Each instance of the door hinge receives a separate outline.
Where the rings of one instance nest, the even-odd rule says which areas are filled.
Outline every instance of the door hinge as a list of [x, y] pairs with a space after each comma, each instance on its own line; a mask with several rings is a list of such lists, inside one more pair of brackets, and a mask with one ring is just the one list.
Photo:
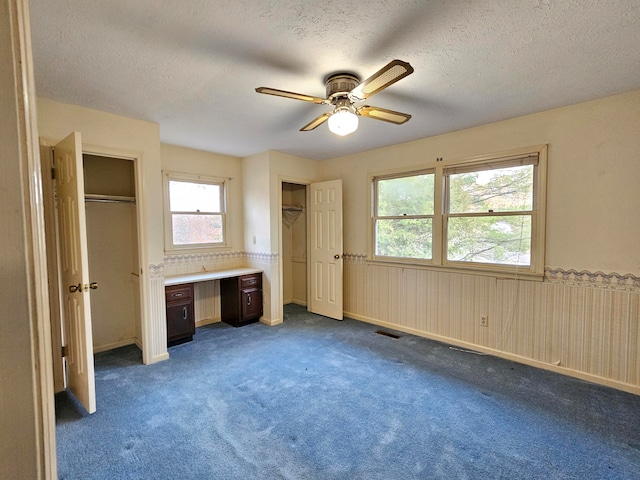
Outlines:
[[51, 169], [51, 179], [55, 180], [56, 178], [56, 170], [53, 166]]
[[62, 346], [61, 349], [61, 356], [64, 357], [62, 358], [67, 357], [68, 353], [67, 346]]

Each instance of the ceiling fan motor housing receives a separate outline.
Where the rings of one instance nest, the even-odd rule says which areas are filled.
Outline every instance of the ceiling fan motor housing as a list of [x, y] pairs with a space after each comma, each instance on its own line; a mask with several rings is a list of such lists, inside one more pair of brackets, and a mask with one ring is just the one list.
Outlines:
[[330, 75], [326, 81], [326, 96], [328, 99], [332, 99], [336, 97], [345, 96], [361, 82], [358, 77], [352, 74], [344, 73]]

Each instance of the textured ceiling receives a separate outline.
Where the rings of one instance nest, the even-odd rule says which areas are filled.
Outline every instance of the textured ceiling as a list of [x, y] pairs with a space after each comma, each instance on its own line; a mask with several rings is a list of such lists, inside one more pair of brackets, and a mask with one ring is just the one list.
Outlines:
[[[297, 0], [30, 0], [36, 86], [38, 96], [159, 123], [162, 142], [236, 156], [276, 150], [312, 159], [331, 158], [523, 115], [640, 88], [640, 0], [326, 0], [322, 2]], [[410, 62], [416, 72], [368, 100], [368, 104], [409, 113], [414, 118], [400, 126], [361, 117], [358, 132], [341, 138], [329, 133], [326, 124], [311, 132], [297, 131], [330, 107], [254, 93], [255, 87], [264, 86], [324, 97], [324, 78], [333, 71], [351, 71], [364, 79], [395, 58]]]

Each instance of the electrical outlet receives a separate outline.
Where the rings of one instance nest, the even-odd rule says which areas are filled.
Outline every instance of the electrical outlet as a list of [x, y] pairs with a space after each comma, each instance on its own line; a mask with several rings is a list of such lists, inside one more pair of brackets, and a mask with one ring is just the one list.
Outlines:
[[488, 316], [482, 316], [481, 315], [480, 326], [485, 327], [489, 326], [488, 325]]

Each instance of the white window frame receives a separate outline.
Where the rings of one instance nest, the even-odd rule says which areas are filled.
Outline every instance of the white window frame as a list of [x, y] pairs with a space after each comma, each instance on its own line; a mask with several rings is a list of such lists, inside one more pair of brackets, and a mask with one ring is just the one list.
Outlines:
[[[373, 177], [373, 209], [372, 214], [374, 247], [373, 248], [373, 255], [378, 258], [401, 261], [402, 262], [408, 259], [409, 257], [380, 256], [376, 254], [376, 237], [377, 225], [379, 220], [405, 220], [418, 219], [416, 220], [429, 219], [432, 221], [432, 230], [434, 221], [436, 214], [435, 210], [436, 206], [434, 203], [434, 212], [431, 214], [419, 214], [417, 215], [407, 214], [391, 216], [378, 215], [378, 198], [377, 194], [379, 181], [395, 179], [406, 178], [423, 175], [435, 175], [434, 168], [413, 171], [405, 171], [398, 173], [384, 174]], [[430, 262], [431, 259], [412, 258], [412, 260], [423, 262]], [[432, 259], [434, 254], [432, 248]]]
[[[227, 210], [227, 200], [228, 178], [214, 177], [176, 172], [168, 171], [163, 171], [164, 209], [164, 224], [165, 252], [171, 252], [200, 251], [208, 249], [228, 249]], [[202, 215], [220, 215], [222, 218], [222, 231], [223, 241], [212, 243], [184, 244], [175, 245], [173, 242], [173, 214], [177, 214], [182, 212], [171, 212], [170, 208], [169, 185], [169, 181], [178, 181], [192, 183], [199, 183], [209, 185], [218, 185], [221, 189], [221, 212], [212, 212], [202, 213]], [[188, 212], [187, 213], [192, 214], [195, 212]]]
[[[422, 165], [383, 171], [369, 172], [370, 197], [369, 236], [368, 259], [370, 263], [401, 264], [408, 264], [427, 269], [513, 278], [524, 278], [541, 281], [544, 275], [546, 203], [547, 144], [502, 152], [448, 160], [441, 159]], [[447, 220], [449, 216], [447, 209], [447, 172], [469, 170], [474, 170], [499, 166], [511, 166], [528, 157], [536, 157], [533, 179], [533, 210], [524, 212], [531, 217], [531, 252], [530, 265], [510, 265], [456, 261], [446, 260]], [[376, 238], [377, 180], [404, 177], [435, 172], [434, 190], [434, 208], [432, 240], [433, 248], [431, 260], [411, 258], [388, 257], [376, 255]]]

